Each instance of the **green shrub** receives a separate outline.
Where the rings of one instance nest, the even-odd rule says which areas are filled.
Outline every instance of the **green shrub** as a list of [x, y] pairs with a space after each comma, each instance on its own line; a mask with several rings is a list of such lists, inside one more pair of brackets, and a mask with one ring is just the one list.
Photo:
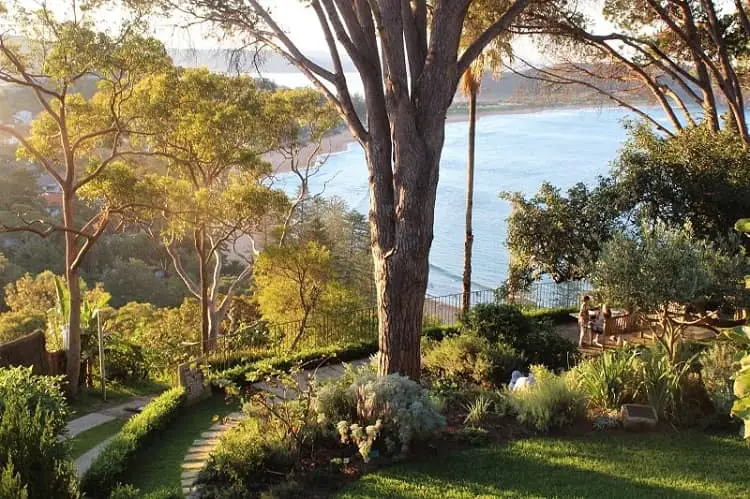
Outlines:
[[157, 490], [147, 494], [142, 493], [138, 488], [128, 484], [129, 485], [118, 485], [110, 494], [109, 499], [183, 499], [184, 497], [181, 490], [177, 488], [172, 489], [164, 488]]
[[570, 308], [560, 307], [558, 308], [545, 308], [522, 310], [523, 315], [530, 319], [540, 321], [542, 320], [550, 322], [557, 325], [575, 322], [577, 319], [570, 315], [571, 313], [575, 313], [579, 310], [574, 307]]
[[257, 418], [248, 418], [222, 436], [218, 445], [212, 454], [206, 467], [200, 474], [197, 481], [202, 497], [231, 498], [256, 497], [258, 492], [281, 479], [279, 473], [284, 473], [289, 470], [292, 464], [288, 444], [270, 421]]
[[[462, 319], [462, 324], [464, 331], [485, 338], [492, 343], [500, 342], [508, 344], [524, 355], [530, 364], [542, 364], [551, 369], [568, 368], [576, 363], [578, 356], [577, 345], [557, 334], [554, 330], [554, 323], [550, 320], [542, 320], [543, 315], [539, 312], [533, 319], [522, 312], [518, 307], [500, 304], [480, 304], [473, 307]], [[556, 311], [553, 316], [560, 313]]]
[[0, 467], [5, 475], [2, 480], [4, 488], [25, 488], [30, 499], [49, 499], [78, 497], [78, 483], [67, 442], [60, 437], [64, 430], [67, 411], [67, 406], [60, 387], [61, 378], [32, 375], [31, 368], [0, 369]]
[[472, 332], [492, 342], [505, 342], [523, 350], [529, 346], [528, 341], [533, 332], [533, 322], [523, 314], [520, 309], [514, 306], [501, 304], [478, 304], [471, 308], [461, 319], [464, 330]]
[[598, 409], [613, 410], [618, 410], [623, 403], [633, 402], [637, 392], [639, 382], [635, 368], [635, 354], [632, 350], [619, 349], [605, 352], [601, 355], [578, 364], [570, 373], [571, 379], [585, 394], [588, 398], [591, 406]]
[[734, 401], [733, 386], [733, 378], [740, 364], [736, 359], [739, 350], [734, 344], [726, 342], [716, 342], [700, 355], [701, 377], [707, 393], [716, 411], [720, 415], [729, 416]]
[[141, 347], [119, 337], [115, 335], [109, 335], [106, 339], [104, 347], [105, 351], [105, 371], [107, 379], [121, 381], [125, 382], [142, 380], [148, 378], [148, 367]]
[[185, 390], [181, 388], [174, 388], [164, 393], [150, 402], [141, 413], [130, 419], [116, 436], [104, 449], [94, 461], [81, 480], [82, 489], [89, 497], [102, 498], [107, 497], [115, 485], [123, 478], [131, 461], [139, 450], [150, 440], [156, 438], [157, 434], [169, 424], [183, 406], [186, 399]]
[[460, 328], [453, 326], [435, 325], [423, 327], [422, 336], [431, 340], [440, 341], [447, 337], [455, 336], [460, 334]]
[[470, 334], [464, 334], [456, 336], [449, 337], [440, 342], [424, 341], [424, 349], [423, 368], [437, 377], [452, 379], [461, 382], [469, 382], [481, 385], [490, 385], [499, 386], [508, 380], [513, 370], [522, 368], [525, 364], [525, 359], [522, 354], [509, 345], [502, 343], [491, 343], [486, 339]]
[[555, 376], [545, 376], [531, 386], [517, 391], [507, 392], [508, 401], [516, 414], [519, 422], [541, 432], [547, 431], [554, 428], [561, 428], [582, 419], [585, 415], [586, 403], [585, 396], [576, 385], [569, 380], [567, 375]]
[[[408, 453], [410, 445], [415, 441], [423, 440], [435, 435], [445, 424], [445, 420], [430, 400], [428, 392], [411, 379], [396, 374], [378, 376], [370, 369], [366, 367], [356, 370], [353, 381], [348, 387], [340, 383], [325, 383], [321, 386], [314, 408], [321, 423], [335, 426], [343, 444], [353, 443], [366, 461], [372, 445], [377, 444], [387, 453], [397, 453], [402, 456]], [[355, 414], [355, 420], [336, 420], [342, 413]], [[341, 401], [347, 401], [351, 404], [349, 408], [343, 408], [337, 404]], [[336, 401], [336, 405], [328, 405], [330, 401]]]
[[32, 311], [20, 311], [16, 312], [8, 312], [0, 314], [0, 344], [4, 344], [39, 330], [46, 330], [47, 323], [46, 316]]
[[673, 420], [679, 416], [678, 412], [682, 401], [682, 386], [691, 365], [689, 361], [673, 363], [666, 349], [657, 344], [647, 348], [638, 349], [635, 367], [640, 378], [640, 386], [641, 394], [647, 403], [653, 406], [661, 419]]
[[11, 499], [28, 499], [28, 487], [22, 483], [20, 474], [16, 473], [12, 463], [9, 459], [7, 463], [0, 473], [0, 497]]
[[[239, 354], [225, 363], [221, 358], [209, 358], [210, 380], [217, 384], [229, 382], [242, 386], [255, 382], [264, 377], [269, 371], [287, 371], [296, 366], [305, 366], [318, 367], [326, 364], [344, 362], [360, 359], [378, 352], [378, 345], [376, 341], [366, 341], [305, 350], [295, 353], [275, 355], [266, 351], [246, 354]], [[237, 362], [233, 367], [223, 368], [226, 364], [230, 364]]]

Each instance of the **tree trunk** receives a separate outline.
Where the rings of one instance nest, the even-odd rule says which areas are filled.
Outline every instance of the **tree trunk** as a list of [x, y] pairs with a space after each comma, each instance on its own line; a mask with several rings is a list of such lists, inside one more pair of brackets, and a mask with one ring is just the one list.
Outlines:
[[[64, 342], [66, 353], [66, 373], [68, 380], [68, 393], [73, 396], [78, 392], [80, 377], [81, 351], [81, 307], [82, 301], [80, 284], [78, 272], [74, 265], [77, 255], [76, 235], [72, 232], [65, 232], [65, 273], [70, 299], [67, 321], [67, 338]], [[63, 195], [63, 221], [65, 227], [73, 227], [74, 221], [73, 196]]]
[[199, 278], [200, 298], [201, 320], [201, 353], [205, 355], [210, 352], [211, 348], [210, 339], [210, 327], [211, 322], [209, 302], [209, 273], [205, 247], [206, 239], [203, 229], [195, 230], [194, 237], [194, 243], [197, 251], [199, 262]]
[[[379, 326], [379, 375], [397, 373], [418, 380], [421, 368], [420, 341], [429, 271], [429, 253], [433, 237], [433, 227], [439, 153], [429, 154], [417, 145], [424, 142], [416, 137], [411, 141], [403, 140], [396, 150], [394, 170], [400, 181], [411, 187], [408, 197], [397, 191], [394, 211], [382, 210], [389, 199], [380, 198], [376, 187], [371, 186], [371, 212], [375, 204], [374, 217], [389, 218], [371, 226], [374, 244], [372, 248], [375, 272]], [[368, 154], [368, 161], [377, 160], [377, 154]]]
[[462, 313], [466, 314], [469, 310], [471, 303], [471, 284], [472, 262], [473, 230], [472, 224], [473, 212], [474, 179], [475, 159], [476, 112], [477, 98], [477, 91], [476, 87], [472, 87], [469, 97], [470, 102], [469, 109], [469, 134], [466, 201], [465, 228], [464, 259], [463, 280], [462, 309]]

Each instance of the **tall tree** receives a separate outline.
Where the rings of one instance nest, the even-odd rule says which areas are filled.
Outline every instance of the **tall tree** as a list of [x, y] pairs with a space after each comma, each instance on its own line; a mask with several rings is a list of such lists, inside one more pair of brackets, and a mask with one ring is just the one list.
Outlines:
[[[141, 221], [148, 232], [163, 242], [177, 273], [201, 305], [201, 343], [204, 354], [212, 349], [237, 287], [251, 278], [256, 252], [253, 236], [263, 227], [264, 217], [275, 215], [280, 216], [286, 205], [285, 193], [270, 187], [271, 167], [259, 158], [273, 142], [266, 130], [266, 95], [257, 90], [251, 78], [224, 76], [210, 73], [204, 69], [179, 69], [144, 78], [135, 88], [131, 109], [138, 131], [131, 133], [131, 141], [146, 150], [132, 154], [138, 157], [150, 157], [164, 160], [164, 164], [141, 176], [131, 168], [112, 169], [93, 186], [97, 195], [112, 202], [134, 207], [128, 213], [133, 219]], [[177, 246], [187, 239], [192, 243], [198, 273], [191, 273], [183, 261]], [[229, 257], [242, 262], [240, 274], [232, 276], [227, 288], [221, 294], [220, 289]]]
[[[462, 312], [467, 313], [470, 307], [473, 236], [473, 212], [476, 128], [477, 114], [477, 102], [482, 80], [486, 72], [496, 73], [502, 66], [502, 57], [512, 58], [512, 49], [505, 37], [499, 36], [489, 45], [485, 49], [464, 72], [461, 77], [460, 90], [469, 100], [469, 124], [465, 226], [464, 261], [462, 295]], [[488, 16], [488, 10], [493, 6], [480, 1], [472, 4], [464, 29], [462, 41], [462, 49], [470, 46], [485, 29]]]
[[[15, 224], [3, 221], [0, 232], [31, 232], [43, 237], [62, 232], [65, 241], [64, 270], [70, 294], [70, 304], [64, 341], [67, 358], [68, 389], [74, 394], [78, 390], [81, 343], [80, 333], [81, 295], [79, 269], [86, 254], [104, 232], [120, 208], [105, 204], [97, 204], [93, 216], [83, 222], [77, 219], [80, 209], [79, 192], [114, 164], [121, 156], [129, 124], [122, 112], [123, 106], [131, 97], [134, 83], [169, 63], [165, 50], [158, 41], [140, 36], [135, 25], [126, 25], [116, 37], [91, 31], [88, 16], [72, 2], [75, 15], [72, 20], [58, 21], [44, 5], [36, 11], [26, 11], [14, 3], [0, 13], [2, 22], [11, 26], [11, 30], [0, 35], [0, 82], [32, 91], [44, 111], [33, 122], [30, 132], [8, 125], [0, 125], [0, 132], [16, 139], [20, 145], [17, 153], [19, 157], [40, 166], [60, 187], [62, 221], [27, 220], [22, 214]], [[98, 83], [97, 94], [90, 100], [74, 92], [74, 86], [89, 79]]]
[[[275, 15], [258, 0], [172, 0], [167, 2], [201, 19], [213, 22], [250, 44], [257, 43], [273, 48], [306, 75], [340, 113], [354, 136], [364, 149], [369, 171], [371, 239], [378, 300], [380, 356], [379, 374], [398, 372], [416, 379], [420, 373], [420, 335], [429, 269], [428, 257], [433, 237], [434, 213], [440, 159], [444, 142], [445, 116], [456, 92], [460, 77], [493, 39], [504, 33], [532, 0], [496, 0], [502, 13], [487, 20], [487, 27], [466, 50], [460, 50], [460, 41], [471, 0], [305, 0], [315, 13], [329, 49], [330, 63], [327, 68], [308, 57], [283, 29]], [[343, 58], [351, 59], [363, 83], [367, 112], [364, 122], [357, 114], [344, 72]]]

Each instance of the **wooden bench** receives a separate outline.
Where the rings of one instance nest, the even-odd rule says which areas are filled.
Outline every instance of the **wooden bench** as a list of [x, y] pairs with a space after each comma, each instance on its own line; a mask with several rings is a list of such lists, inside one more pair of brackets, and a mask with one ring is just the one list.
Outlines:
[[612, 336], [617, 337], [617, 343], [621, 345], [622, 339], [622, 335], [631, 333], [634, 331], [635, 321], [635, 314], [629, 313], [609, 318], [605, 322], [602, 334], [604, 336]]

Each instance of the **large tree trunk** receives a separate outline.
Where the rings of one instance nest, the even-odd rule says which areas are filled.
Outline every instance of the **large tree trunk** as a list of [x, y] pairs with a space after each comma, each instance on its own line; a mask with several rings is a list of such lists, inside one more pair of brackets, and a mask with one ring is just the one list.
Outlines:
[[[65, 274], [70, 298], [67, 329], [67, 338], [64, 342], [66, 353], [66, 373], [68, 380], [68, 393], [73, 396], [77, 394], [79, 386], [81, 357], [81, 307], [82, 301], [80, 284], [78, 272], [74, 265], [77, 255], [76, 235], [72, 232], [65, 232]], [[73, 196], [64, 195], [63, 200], [63, 215], [65, 227], [72, 227], [74, 223], [73, 214]]]
[[474, 175], [475, 163], [476, 108], [477, 102], [477, 88], [472, 88], [469, 95], [469, 134], [468, 155], [467, 178], [465, 226], [464, 261], [463, 278], [462, 313], [467, 313], [470, 309], [472, 261], [473, 233], [472, 221], [473, 212]]

